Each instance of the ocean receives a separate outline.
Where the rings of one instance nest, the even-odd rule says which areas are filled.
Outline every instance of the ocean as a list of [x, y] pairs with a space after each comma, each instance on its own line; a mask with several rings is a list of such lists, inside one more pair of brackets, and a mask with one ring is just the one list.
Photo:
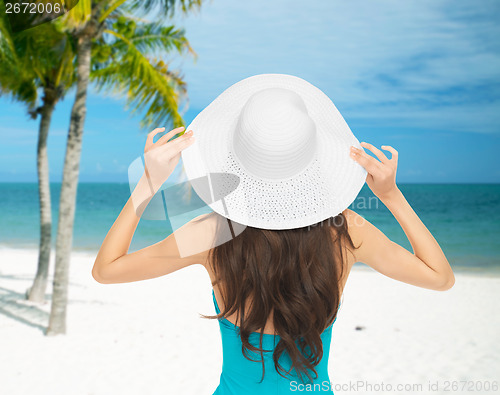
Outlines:
[[[400, 184], [399, 187], [420, 218], [436, 238], [454, 269], [481, 273], [500, 272], [500, 184]], [[77, 206], [74, 231], [73, 246], [75, 250], [97, 252], [102, 241], [130, 195], [129, 185], [125, 183], [80, 183], [78, 187]], [[0, 194], [2, 203], [0, 207], [0, 247], [17, 248], [38, 248], [39, 233], [38, 193], [36, 183], [0, 183]], [[350, 207], [383, 231], [388, 237], [411, 251], [411, 246], [399, 225], [384, 205], [374, 197], [369, 188], [365, 185], [355, 201]], [[159, 241], [172, 233], [172, 226], [169, 220], [141, 220], [131, 245], [131, 249], [135, 250]], [[60, 184], [51, 184], [53, 216], [53, 245], [55, 245]], [[204, 212], [209, 212], [208, 208], [181, 215], [176, 218], [176, 223], [189, 220]]]

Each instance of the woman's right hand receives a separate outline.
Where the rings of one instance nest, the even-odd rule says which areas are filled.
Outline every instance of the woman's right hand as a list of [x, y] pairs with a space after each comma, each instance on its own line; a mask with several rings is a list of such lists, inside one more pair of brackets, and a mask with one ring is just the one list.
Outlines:
[[371, 151], [380, 161], [369, 155], [364, 151], [355, 147], [351, 146], [351, 157], [358, 163], [365, 168], [368, 173], [366, 181], [373, 193], [382, 201], [389, 198], [395, 194], [398, 190], [396, 183], [396, 176], [398, 157], [398, 153], [392, 146], [381, 146], [381, 148], [392, 153], [391, 159], [388, 159], [383, 152], [371, 144], [365, 142], [361, 142], [361, 146]]
[[153, 194], [156, 193], [172, 173], [177, 165], [181, 156], [182, 151], [194, 143], [193, 131], [191, 130], [172, 140], [174, 136], [184, 131], [185, 127], [179, 127], [170, 131], [160, 138], [155, 142], [153, 142], [154, 138], [158, 133], [163, 132], [165, 127], [155, 129], [148, 135], [144, 150], [145, 176], [147, 179]]

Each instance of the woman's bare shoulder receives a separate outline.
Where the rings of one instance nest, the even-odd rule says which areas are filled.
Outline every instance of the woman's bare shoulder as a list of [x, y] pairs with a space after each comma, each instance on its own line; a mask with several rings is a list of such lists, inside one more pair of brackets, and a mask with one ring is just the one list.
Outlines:
[[361, 215], [350, 209], [346, 209], [343, 213], [347, 223], [349, 235], [355, 247], [353, 254], [356, 261], [361, 261], [369, 248], [367, 244], [367, 240], [378, 239], [382, 236], [384, 236], [382, 232]]
[[182, 249], [182, 255], [197, 255], [197, 261], [202, 262], [206, 266], [208, 256], [211, 249], [231, 240], [243, 231], [245, 227], [231, 221], [231, 227], [227, 219], [215, 212], [210, 213], [199, 215], [174, 232], [177, 244], [180, 252]]
[[192, 256], [196, 256], [198, 262], [204, 265], [209, 251], [214, 246], [217, 227], [217, 218], [212, 213], [200, 215], [192, 219], [181, 227], [173, 232], [179, 253], [183, 257]]
[[365, 220], [364, 218], [354, 211], [350, 209], [343, 210], [343, 214], [346, 220], [349, 234], [355, 246], [356, 246], [362, 242], [362, 228], [361, 230], [362, 225]]

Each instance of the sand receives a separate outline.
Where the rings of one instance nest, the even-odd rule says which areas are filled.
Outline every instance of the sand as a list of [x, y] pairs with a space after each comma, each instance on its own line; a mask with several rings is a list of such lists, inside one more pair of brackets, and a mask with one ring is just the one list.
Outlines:
[[[44, 332], [49, 316], [53, 262], [51, 266], [46, 304], [40, 305], [24, 301], [24, 293], [31, 284], [36, 267], [36, 250], [0, 249], [0, 394], [90, 395], [167, 394], [212, 394], [218, 384], [222, 364], [221, 341], [217, 322], [200, 318], [199, 313], [214, 314], [209, 277], [201, 266], [193, 266], [160, 278], [135, 283], [104, 285], [97, 283], [91, 276], [94, 255], [87, 253], [74, 253], [71, 261], [69, 299], [66, 335], [46, 337]], [[497, 340], [500, 327], [500, 315], [497, 305], [500, 294], [500, 278], [456, 273], [456, 284], [451, 290], [440, 292], [416, 288], [385, 277], [366, 267], [354, 267], [347, 284], [340, 312], [334, 326], [329, 365], [334, 394], [402, 393], [442, 394], [499, 393], [490, 386], [500, 382], [500, 344]]]

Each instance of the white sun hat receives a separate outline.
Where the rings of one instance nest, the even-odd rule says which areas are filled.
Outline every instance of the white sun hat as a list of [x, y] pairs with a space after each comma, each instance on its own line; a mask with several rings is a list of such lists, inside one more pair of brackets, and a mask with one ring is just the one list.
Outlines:
[[[342, 212], [355, 200], [366, 179], [367, 174], [363, 167], [350, 158], [350, 145], [363, 149], [342, 116], [327, 95], [310, 83], [296, 76], [281, 74], [260, 74], [241, 80], [228, 88], [203, 110], [199, 113], [186, 130], [194, 130], [195, 143], [182, 152], [183, 165], [189, 180], [211, 177], [211, 197], [194, 182], [191, 186], [213, 211], [237, 223], [258, 228], [277, 230], [303, 227], [317, 223]], [[213, 175], [218, 175], [216, 183]]]

